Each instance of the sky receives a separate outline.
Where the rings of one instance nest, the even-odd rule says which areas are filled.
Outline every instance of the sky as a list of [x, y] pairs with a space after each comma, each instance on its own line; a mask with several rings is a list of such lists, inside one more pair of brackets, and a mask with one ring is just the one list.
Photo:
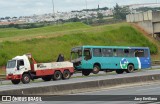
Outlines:
[[[52, 0], [4, 0], [0, 0], [0, 17], [4, 17], [8, 16], [12, 17], [17, 16], [15, 17], [24, 16], [30, 16], [34, 14], [40, 14], [53, 13], [53, 9]], [[53, 0], [54, 2], [54, 6], [55, 12], [66, 12], [74, 10], [81, 10], [86, 8], [86, 3], [88, 9], [93, 8], [97, 8], [99, 3], [100, 8], [101, 7], [107, 7], [111, 8], [116, 5], [117, 2], [120, 5], [136, 4], [147, 3], [156, 3], [156, 1], [158, 1], [159, 3], [160, 0], [57, 0]]]

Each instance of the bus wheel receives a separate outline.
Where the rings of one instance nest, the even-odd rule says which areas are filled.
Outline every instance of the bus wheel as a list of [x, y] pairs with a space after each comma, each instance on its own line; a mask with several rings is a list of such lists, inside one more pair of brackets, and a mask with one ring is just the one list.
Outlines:
[[19, 84], [20, 82], [20, 80], [12, 80], [10, 81], [14, 84]]
[[60, 71], [56, 71], [53, 75], [53, 79], [52, 77], [53, 80], [58, 80], [62, 79], [62, 75]]
[[71, 75], [70, 71], [66, 70], [63, 72], [62, 80], [63, 79], [68, 79], [72, 76]]
[[92, 70], [93, 74], [98, 74], [100, 70], [100, 67], [96, 65], [94, 65], [93, 70], [93, 72]]
[[25, 84], [29, 83], [31, 78], [30, 78], [29, 74], [25, 74], [23, 75], [21, 80], [23, 84]]
[[52, 76], [45, 76], [41, 78], [45, 81], [50, 81], [52, 78]]
[[130, 64], [129, 64], [126, 71], [128, 73], [130, 73], [134, 71], [134, 65]]
[[85, 76], [87, 76], [92, 72], [89, 70], [84, 70], [86, 69], [82, 70], [82, 74]]
[[116, 69], [116, 73], [119, 74], [123, 74], [124, 70], [118, 69]]

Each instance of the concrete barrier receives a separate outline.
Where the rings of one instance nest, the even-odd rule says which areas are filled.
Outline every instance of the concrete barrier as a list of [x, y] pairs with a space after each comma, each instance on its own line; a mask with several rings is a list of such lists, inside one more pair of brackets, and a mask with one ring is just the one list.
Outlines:
[[14, 90], [0, 91], [0, 95], [49, 95], [66, 94], [70, 94], [78, 92], [90, 91], [94, 91], [96, 89], [105, 88], [119, 85], [135, 83], [151, 81], [155, 81], [160, 80], [160, 74], [156, 74], [152, 75], [148, 75], [138, 76], [131, 77], [119, 78], [111, 79], [99, 80], [86, 82], [76, 83], [67, 84], [57, 85], [41, 87], [36, 87], [32, 88], [22, 89]]

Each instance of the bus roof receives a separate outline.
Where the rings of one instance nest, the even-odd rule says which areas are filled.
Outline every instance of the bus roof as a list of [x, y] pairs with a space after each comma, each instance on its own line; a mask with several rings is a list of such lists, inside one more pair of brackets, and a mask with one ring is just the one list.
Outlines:
[[82, 46], [78, 46], [73, 48], [111, 48], [122, 49], [120, 48], [127, 49], [150, 49], [147, 47], [138, 47], [124, 46], [95, 46], [89, 45], [86, 45]]

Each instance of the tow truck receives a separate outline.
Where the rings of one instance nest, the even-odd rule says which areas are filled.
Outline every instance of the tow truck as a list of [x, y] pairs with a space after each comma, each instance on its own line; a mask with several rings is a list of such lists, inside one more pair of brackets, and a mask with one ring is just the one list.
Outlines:
[[68, 61], [59, 62], [41, 63], [37, 63], [34, 58], [33, 58], [31, 54], [24, 54], [26, 55], [18, 56], [17, 56], [13, 58], [7, 62], [6, 71], [6, 79], [9, 80], [14, 84], [19, 84], [21, 81], [24, 84], [26, 84], [30, 82], [30, 80], [32, 80], [36, 79], [41, 78], [45, 81], [50, 81], [51, 79], [53, 80], [68, 79], [73, 75], [74, 71], [73, 63], [72, 63]]

